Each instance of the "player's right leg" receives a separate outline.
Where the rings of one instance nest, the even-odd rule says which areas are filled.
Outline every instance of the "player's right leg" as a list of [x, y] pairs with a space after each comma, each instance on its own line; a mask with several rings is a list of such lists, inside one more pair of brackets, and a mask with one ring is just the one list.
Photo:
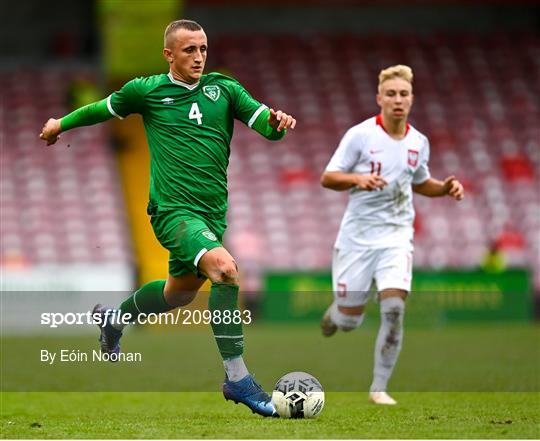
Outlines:
[[362, 324], [364, 317], [364, 307], [368, 300], [372, 283], [374, 263], [371, 250], [365, 250], [345, 251], [336, 249], [333, 256], [332, 273], [334, 301], [327, 309], [321, 321], [321, 328], [323, 336], [332, 336], [338, 329], [346, 332], [357, 328]]
[[157, 314], [169, 311], [177, 307], [187, 305], [193, 300], [204, 281], [192, 273], [186, 273], [178, 276], [169, 275], [167, 280], [158, 280], [147, 283], [129, 297], [116, 309], [105, 307], [99, 304], [94, 307], [93, 313], [100, 316], [100, 344], [102, 352], [110, 354], [118, 354], [120, 350], [120, 340], [124, 328], [127, 324], [135, 322], [141, 315]]
[[102, 351], [111, 354], [120, 352], [119, 342], [122, 335], [122, 330], [126, 325], [135, 321], [143, 314], [159, 314], [190, 303], [204, 282], [204, 278], [199, 278], [194, 265], [188, 265], [183, 259], [178, 257], [186, 247], [185, 240], [192, 232], [194, 223], [197, 228], [207, 228], [202, 222], [176, 210], [161, 213], [153, 213], [151, 217], [151, 223], [156, 237], [164, 248], [168, 249], [171, 253], [169, 261], [169, 276], [167, 280], [157, 280], [147, 283], [129, 297], [116, 309], [96, 305], [93, 312], [101, 317], [100, 324], [100, 342]]

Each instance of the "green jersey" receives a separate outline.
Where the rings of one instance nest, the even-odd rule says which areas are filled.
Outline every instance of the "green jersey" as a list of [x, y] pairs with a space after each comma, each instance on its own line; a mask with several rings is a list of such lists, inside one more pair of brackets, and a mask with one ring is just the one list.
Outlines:
[[251, 127], [266, 107], [253, 98], [236, 80], [217, 73], [204, 74], [196, 85], [189, 85], [175, 80], [170, 73], [134, 79], [123, 86], [121, 90], [111, 94], [107, 100], [108, 109], [114, 115], [122, 118], [132, 113], [142, 114], [151, 156], [149, 211], [155, 212], [182, 209], [202, 213], [225, 215], [227, 208], [227, 170], [230, 152], [230, 144], [234, 127], [234, 119], [238, 119]]

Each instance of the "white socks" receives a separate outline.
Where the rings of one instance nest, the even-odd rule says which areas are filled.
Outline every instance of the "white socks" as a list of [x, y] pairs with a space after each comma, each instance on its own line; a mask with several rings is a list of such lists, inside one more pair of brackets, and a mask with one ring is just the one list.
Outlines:
[[239, 381], [249, 374], [249, 373], [245, 364], [242, 355], [231, 359], [225, 360], [223, 362], [227, 376], [229, 380], [235, 382]]
[[375, 356], [374, 375], [373, 382], [370, 388], [370, 392], [375, 392], [386, 391], [387, 384], [391, 375], [401, 349], [403, 333], [403, 321], [405, 306], [404, 300], [399, 297], [390, 297], [380, 301], [381, 323], [375, 346]]
[[330, 312], [330, 317], [332, 321], [340, 330], [345, 331], [350, 331], [360, 326], [364, 319], [364, 314], [356, 315], [348, 315], [343, 313], [339, 311], [338, 306], [336, 302], [331, 305]]

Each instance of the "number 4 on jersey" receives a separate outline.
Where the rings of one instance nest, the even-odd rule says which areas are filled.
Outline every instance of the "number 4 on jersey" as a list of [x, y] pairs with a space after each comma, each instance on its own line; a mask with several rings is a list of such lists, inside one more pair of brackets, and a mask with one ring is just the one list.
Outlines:
[[197, 102], [193, 102], [189, 114], [189, 119], [196, 119], [199, 126], [202, 124], [202, 119], [203, 115], [200, 111]]

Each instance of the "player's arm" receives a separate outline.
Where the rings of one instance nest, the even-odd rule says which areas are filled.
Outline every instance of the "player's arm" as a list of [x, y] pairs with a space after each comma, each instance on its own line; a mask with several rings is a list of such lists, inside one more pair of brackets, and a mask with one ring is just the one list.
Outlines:
[[337, 191], [343, 191], [351, 189], [370, 191], [381, 189], [388, 184], [382, 177], [374, 174], [364, 175], [352, 172], [362, 155], [363, 143], [363, 133], [354, 128], [352, 128], [345, 133], [325, 170], [322, 175], [320, 180], [322, 187]]
[[45, 124], [40, 134], [40, 138], [46, 141], [48, 146], [54, 144], [60, 137], [61, 132], [77, 127], [93, 125], [110, 119], [114, 116], [109, 110], [107, 104], [107, 98], [103, 100], [84, 106], [59, 119], [50, 118]]
[[412, 188], [415, 193], [430, 197], [440, 197], [448, 195], [458, 201], [462, 200], [464, 197], [464, 189], [462, 184], [453, 176], [449, 176], [443, 181], [438, 180], [430, 177], [425, 181], [419, 184], [413, 184]]
[[48, 146], [54, 144], [59, 138], [61, 132], [78, 127], [93, 125], [115, 117], [122, 118], [132, 113], [141, 113], [144, 109], [144, 79], [137, 78], [128, 82], [119, 91], [113, 92], [108, 98], [82, 107], [59, 119], [50, 118], [44, 126], [40, 135], [40, 138], [46, 141]]
[[383, 189], [382, 188], [388, 184], [381, 176], [375, 175], [362, 175], [355, 173], [350, 173], [338, 171], [325, 171], [321, 177], [321, 185], [325, 188], [337, 191], [344, 191], [353, 188], [360, 190], [370, 191]]
[[430, 147], [427, 138], [425, 138], [425, 144], [420, 153], [420, 164], [413, 177], [412, 188], [415, 193], [430, 197], [440, 197], [448, 195], [459, 201], [464, 198], [464, 189], [461, 183], [453, 176], [449, 176], [443, 181], [441, 181], [431, 177], [429, 170], [428, 164]]
[[267, 108], [262, 111], [251, 127], [261, 135], [270, 140], [279, 140], [283, 138], [287, 132], [287, 129], [294, 129], [296, 125], [296, 119], [280, 110], [268, 109]]
[[242, 85], [235, 80], [229, 79], [224, 85], [231, 97], [231, 101], [234, 112], [234, 117], [245, 123], [249, 127], [253, 129], [266, 138], [273, 141], [282, 139], [285, 135], [288, 129], [294, 129], [296, 125], [296, 119], [290, 115], [280, 110], [269, 109], [267, 106], [254, 99], [245, 89]]

